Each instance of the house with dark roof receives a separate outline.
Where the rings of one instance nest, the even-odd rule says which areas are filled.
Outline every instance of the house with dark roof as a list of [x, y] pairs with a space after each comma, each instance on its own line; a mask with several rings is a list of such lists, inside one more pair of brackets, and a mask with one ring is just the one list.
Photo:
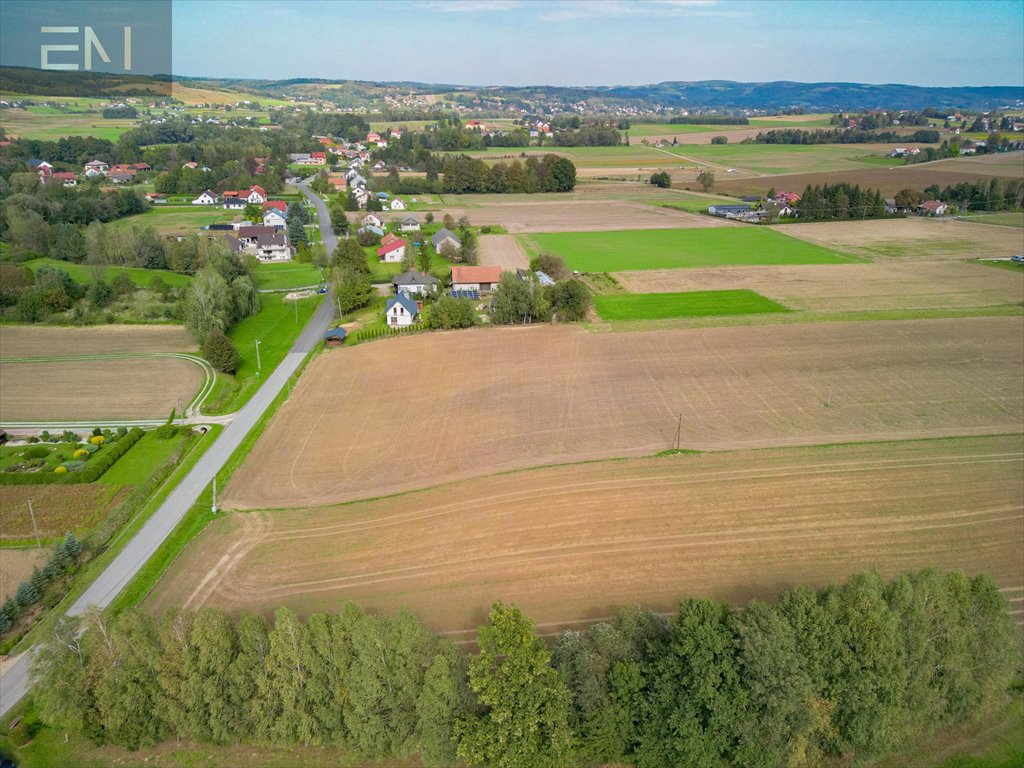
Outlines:
[[400, 229], [403, 232], [417, 232], [421, 229], [420, 224], [417, 218], [413, 216], [407, 216], [401, 220]]
[[292, 257], [291, 247], [285, 234], [274, 234], [272, 235], [261, 235], [257, 237], [255, 247], [253, 252], [261, 262], [271, 262], [290, 261]]
[[709, 206], [708, 210], [708, 214], [720, 217], [731, 218], [751, 212], [751, 206], [746, 204], [718, 204]]
[[400, 293], [387, 300], [385, 314], [388, 327], [403, 327], [410, 326], [419, 320], [420, 310], [417, 302], [404, 293]]
[[339, 346], [343, 344], [348, 332], [344, 328], [338, 327], [328, 330], [324, 335], [324, 341], [326, 346]]
[[130, 173], [112, 173], [106, 177], [115, 184], [121, 184], [133, 182], [134, 175]]
[[392, 281], [396, 294], [419, 295], [434, 293], [439, 285], [439, 280], [431, 275], [414, 270], [410, 270], [394, 277]]
[[440, 253], [445, 245], [445, 243], [450, 243], [456, 249], [461, 249], [461, 242], [456, 235], [446, 228], [443, 228], [431, 237], [431, 242], [436, 251]]
[[208, 189], [191, 201], [191, 205], [216, 205], [219, 199], [216, 193]]

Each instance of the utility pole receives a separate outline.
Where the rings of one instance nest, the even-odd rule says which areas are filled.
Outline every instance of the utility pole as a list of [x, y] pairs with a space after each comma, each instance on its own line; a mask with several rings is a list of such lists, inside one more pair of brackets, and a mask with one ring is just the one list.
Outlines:
[[41, 549], [41, 543], [37, 527], [36, 520], [34, 516], [34, 512], [31, 499], [28, 499], [28, 506], [35, 536], [37, 541], [37, 547]]
[[216, 474], [213, 479], [213, 490], [212, 505], [211, 509], [212, 513], [216, 514], [218, 510], [217, 509], [216, 492], [217, 494]]
[[260, 339], [256, 339], [255, 342], [257, 360], [257, 364], [258, 370], [261, 370], [261, 364], [259, 348], [261, 343]]
[[294, 314], [294, 318], [296, 323], [298, 322], [297, 313], [297, 309], [298, 303], [296, 300], [294, 303], [293, 301]]

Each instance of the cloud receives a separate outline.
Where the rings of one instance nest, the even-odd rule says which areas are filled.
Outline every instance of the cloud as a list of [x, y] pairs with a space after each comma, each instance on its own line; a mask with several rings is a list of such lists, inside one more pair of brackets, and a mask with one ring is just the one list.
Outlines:
[[517, 0], [432, 0], [425, 5], [431, 10], [446, 13], [469, 13], [507, 11], [521, 7], [522, 3]]
[[734, 10], [720, 10], [718, 0], [563, 0], [549, 3], [545, 6], [546, 10], [537, 17], [544, 21], [567, 21], [582, 18], [629, 16], [665, 17], [670, 16], [715, 16], [734, 17], [745, 15]]

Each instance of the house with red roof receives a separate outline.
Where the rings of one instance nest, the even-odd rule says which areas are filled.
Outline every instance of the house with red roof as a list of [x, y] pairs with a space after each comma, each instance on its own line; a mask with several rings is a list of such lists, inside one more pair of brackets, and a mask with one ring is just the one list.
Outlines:
[[783, 191], [779, 191], [774, 198], [775, 202], [787, 205], [793, 205], [799, 202], [801, 198], [799, 194]]
[[49, 178], [55, 181], [59, 181], [64, 187], [73, 187], [77, 185], [77, 178], [75, 173], [71, 172], [55, 172]]
[[379, 133], [371, 132], [366, 135], [366, 141], [369, 143], [377, 143], [381, 141], [381, 137]]
[[477, 291], [481, 293], [490, 293], [497, 287], [502, 271], [500, 266], [453, 266], [452, 273], [451, 290], [456, 291]]
[[262, 210], [265, 212], [271, 208], [276, 209], [282, 212], [287, 212], [287, 201], [267, 201], [262, 204]]
[[401, 239], [396, 239], [378, 248], [377, 253], [379, 262], [386, 263], [399, 263], [404, 259], [405, 253], [406, 241]]

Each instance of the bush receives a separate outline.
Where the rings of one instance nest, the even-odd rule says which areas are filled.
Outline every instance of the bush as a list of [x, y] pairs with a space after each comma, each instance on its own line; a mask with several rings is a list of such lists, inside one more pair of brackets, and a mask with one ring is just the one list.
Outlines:
[[666, 172], [656, 172], [650, 178], [650, 182], [651, 184], [660, 188], [671, 188], [671, 176]]
[[565, 322], [575, 322], [585, 319], [592, 302], [591, 292], [585, 284], [575, 279], [570, 279], [556, 284], [552, 289], [551, 296], [551, 304], [556, 313], [559, 320]]
[[172, 424], [163, 424], [155, 430], [156, 439], [164, 440], [172, 438], [178, 434], [178, 427]]
[[98, 446], [102, 445], [106, 439], [103, 435], [95, 435], [89, 439], [89, 443]]
[[711, 144], [719, 145], [723, 145], [728, 143], [728, 137], [723, 135], [712, 137]]
[[39, 445], [34, 445], [28, 448], [27, 448], [22, 451], [22, 457], [26, 459], [38, 459], [47, 457], [50, 452], [49, 448]]
[[446, 295], [441, 297], [431, 307], [429, 318], [429, 327], [440, 329], [453, 329], [470, 327], [474, 325], [475, 319], [475, 310], [471, 301], [453, 298]]
[[65, 475], [68, 471], [66, 467], [62, 465], [60, 465], [53, 470], [53, 474], [58, 475]]
[[69, 430], [65, 430], [61, 435], [60, 442], [69, 443], [79, 443], [79, 435], [74, 432]]
[[239, 353], [229, 338], [220, 329], [215, 329], [207, 337], [203, 344], [202, 351], [203, 355], [216, 370], [231, 374], [237, 372], [241, 362]]
[[77, 450], [72, 454], [72, 458], [77, 459], [83, 459], [89, 456], [90, 452], [83, 448]]
[[39, 439], [43, 442], [51, 442], [56, 441], [47, 430], [43, 430], [39, 435]]

